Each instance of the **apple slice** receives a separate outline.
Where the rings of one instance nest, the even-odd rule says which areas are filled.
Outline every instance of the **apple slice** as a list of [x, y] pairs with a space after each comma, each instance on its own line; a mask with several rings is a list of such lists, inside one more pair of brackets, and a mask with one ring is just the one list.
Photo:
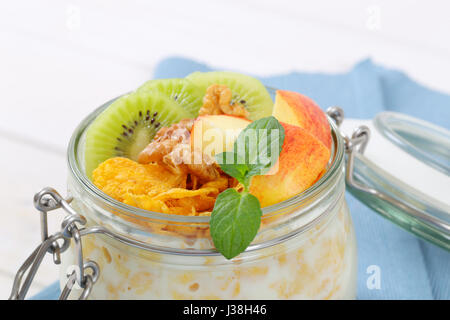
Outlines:
[[241, 131], [251, 123], [249, 120], [231, 115], [205, 115], [197, 118], [194, 123], [191, 133], [191, 145], [193, 149], [201, 150], [205, 154], [211, 157], [222, 152], [232, 151], [234, 142]]
[[329, 149], [331, 149], [331, 133], [329, 124], [326, 115], [314, 101], [307, 97], [299, 93], [285, 90], [277, 90], [275, 102], [273, 110], [273, 116], [282, 122], [301, 127], [318, 139]]
[[268, 206], [285, 200], [303, 191], [312, 185], [325, 168], [330, 157], [330, 150], [318, 139], [300, 127], [282, 123], [285, 130], [285, 140], [278, 161], [266, 175], [258, 176], [253, 177], [251, 181], [250, 192], [259, 199], [262, 207]]

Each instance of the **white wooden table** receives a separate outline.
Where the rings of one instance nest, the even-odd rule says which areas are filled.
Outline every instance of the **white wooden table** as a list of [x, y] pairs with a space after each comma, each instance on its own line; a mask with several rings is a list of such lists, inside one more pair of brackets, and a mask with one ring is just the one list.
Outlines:
[[[25, 1], [1, 1], [0, 6], [0, 182], [1, 219], [0, 228], [0, 298], [8, 298], [14, 272], [39, 241], [39, 218], [32, 205], [32, 195], [42, 187], [50, 185], [64, 192], [66, 176], [65, 148], [76, 125], [94, 108], [111, 98], [134, 88], [152, 76], [152, 70], [161, 59], [170, 55], [191, 57], [218, 67], [262, 75], [292, 71], [314, 71], [335, 72], [344, 71], [363, 58], [372, 57], [375, 62], [406, 71], [410, 76], [429, 87], [450, 93], [450, 20], [448, 16], [450, 5], [448, 1], [376, 1], [355, 0], [335, 1], [243, 0], [221, 1], [94, 1], [29, 0]], [[31, 294], [57, 279], [56, 268], [48, 257], [39, 273]], [[57, 228], [57, 221], [52, 221], [52, 227]]]

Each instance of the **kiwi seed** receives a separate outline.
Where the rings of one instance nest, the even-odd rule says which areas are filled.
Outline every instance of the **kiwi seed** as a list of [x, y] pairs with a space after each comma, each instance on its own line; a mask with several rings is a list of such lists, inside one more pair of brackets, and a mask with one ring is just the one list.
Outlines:
[[[130, 146], [137, 144], [141, 145], [146, 143], [146, 141], [135, 141], [138, 139], [142, 140], [141, 136], [148, 136], [152, 126], [156, 129], [160, 126], [160, 122], [156, 122], [156, 118], [155, 118], [158, 114], [158, 112], [152, 112], [149, 109], [145, 111], [145, 118], [141, 110], [138, 114], [138, 119], [131, 121], [126, 124], [122, 124], [123, 131], [120, 133], [120, 137], [117, 137], [118, 145], [114, 149], [116, 152], [116, 156], [124, 156], [134, 158], [137, 156], [130, 150]], [[141, 135], [142, 130], [146, 130], [145, 134]]]

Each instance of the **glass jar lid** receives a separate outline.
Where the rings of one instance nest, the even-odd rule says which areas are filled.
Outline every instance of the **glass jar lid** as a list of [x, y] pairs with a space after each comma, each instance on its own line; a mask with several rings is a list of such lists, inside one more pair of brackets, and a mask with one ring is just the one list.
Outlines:
[[389, 112], [384, 112], [377, 115], [373, 120], [365, 121], [346, 119], [343, 123], [341, 131], [348, 133], [357, 125], [361, 125], [350, 138], [345, 136], [347, 147], [347, 167], [346, 178], [348, 190], [361, 201], [381, 215], [418, 236], [425, 239], [450, 251], [450, 131], [419, 119], [399, 113]]

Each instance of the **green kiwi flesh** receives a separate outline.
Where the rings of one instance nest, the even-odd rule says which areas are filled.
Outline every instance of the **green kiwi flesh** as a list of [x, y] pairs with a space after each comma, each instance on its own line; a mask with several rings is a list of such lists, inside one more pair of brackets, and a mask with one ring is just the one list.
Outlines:
[[204, 93], [201, 89], [188, 80], [184, 79], [175, 78], [173, 79], [160, 79], [147, 81], [136, 91], [143, 92], [156, 91], [168, 97], [180, 105], [194, 117], [198, 116], [198, 112], [202, 105], [202, 101]]
[[232, 92], [232, 99], [231, 103], [240, 102], [250, 113], [249, 120], [255, 120], [272, 115], [273, 102], [268, 91], [260, 81], [252, 77], [238, 73], [232, 72], [216, 71], [218, 72], [195, 72], [190, 74], [186, 78], [202, 89], [202, 97], [206, 92], [206, 90], [210, 85], [215, 84], [226, 85]]
[[92, 171], [102, 162], [108, 159], [116, 156], [129, 158], [133, 160], [137, 160], [139, 154], [152, 139], [158, 130], [162, 127], [167, 126], [186, 118], [191, 118], [191, 115], [179, 105], [169, 98], [164, 95], [157, 92], [135, 92], [121, 97], [116, 100], [101, 113], [97, 117], [88, 128], [86, 132], [85, 145], [85, 166], [86, 174], [91, 178]]

